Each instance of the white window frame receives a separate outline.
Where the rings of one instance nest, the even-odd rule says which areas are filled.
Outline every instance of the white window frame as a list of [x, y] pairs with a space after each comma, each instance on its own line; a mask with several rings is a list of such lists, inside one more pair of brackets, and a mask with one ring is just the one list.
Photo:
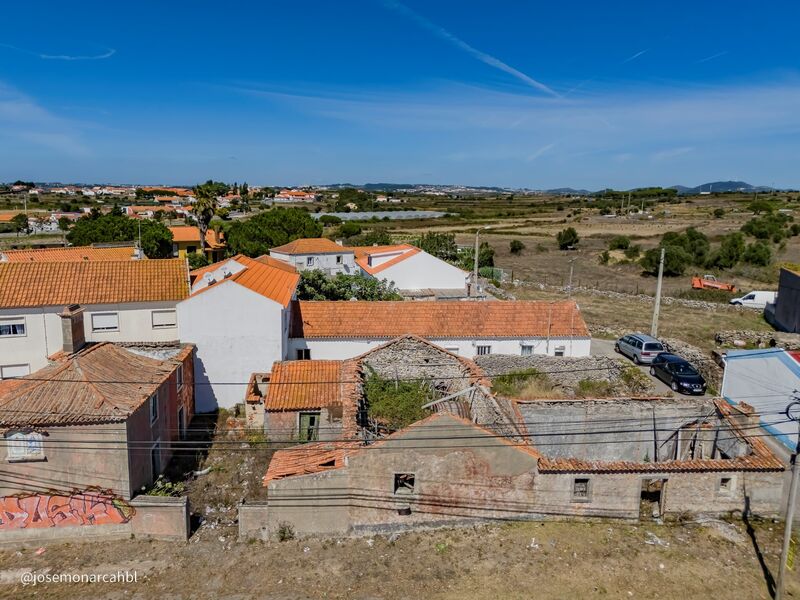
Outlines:
[[307, 257], [306, 258], [306, 267], [310, 267], [314, 265], [314, 258], [313, 256], [309, 256]]
[[6, 434], [7, 462], [16, 462], [39, 461], [45, 460], [45, 456], [43, 444], [43, 436], [37, 432], [30, 432], [26, 433], [20, 431]]
[[[164, 309], [160, 310], [151, 310], [151, 325], [153, 329], [173, 329], [177, 327], [177, 313], [175, 309]], [[172, 322], [167, 324], [156, 324], [156, 315], [164, 315], [166, 314], [171, 314], [173, 318]]]
[[[571, 486], [572, 486], [571, 493], [571, 498], [573, 503], [587, 503], [591, 502], [592, 496], [592, 479], [588, 477], [577, 477], [572, 479]], [[578, 481], [585, 481], [586, 485], [586, 489], [585, 496], [576, 495], [576, 491], [575, 488]]]
[[[28, 363], [21, 363], [19, 364], [14, 364], [0, 365], [0, 380], [19, 377], [23, 377], [31, 373], [30, 364]], [[4, 370], [10, 369], [15, 367], [23, 367], [26, 372], [18, 375], [7, 375]]]
[[[119, 330], [119, 312], [99, 312], [97, 313], [91, 313], [91, 328], [93, 333], [118, 332]], [[110, 317], [113, 316], [116, 320], [116, 326], [112, 328], [110, 327], [97, 327], [95, 323], [95, 317]]]
[[[8, 317], [0, 318], [0, 338], [15, 337], [27, 337], [27, 326], [25, 316], [21, 317]], [[3, 334], [1, 331], [3, 326], [7, 326], [13, 329], [14, 327], [20, 325], [22, 326], [22, 333], [11, 333]]]
[[459, 350], [460, 350], [459, 346], [445, 346], [444, 349], [453, 354], [458, 355], [459, 355]]
[[159, 390], [156, 390], [150, 397], [148, 402], [149, 406], [150, 424], [154, 424], [158, 420], [159, 414], [159, 409], [158, 405], [159, 399]]
[[[476, 356], [484, 356], [492, 354], [492, 348], [491, 344], [477, 344], [476, 347]], [[482, 349], [489, 349], [486, 352], [482, 352]]]
[[558, 346], [554, 348], [554, 357], [562, 357], [566, 356], [566, 346], [562, 345], [563, 346]]
[[336, 263], [337, 265], [341, 265], [343, 262], [343, 256], [341, 255], [337, 255], [336, 258]]
[[520, 356], [533, 356], [534, 352], [534, 345], [532, 344], [524, 344], [524, 342], [521, 346]]

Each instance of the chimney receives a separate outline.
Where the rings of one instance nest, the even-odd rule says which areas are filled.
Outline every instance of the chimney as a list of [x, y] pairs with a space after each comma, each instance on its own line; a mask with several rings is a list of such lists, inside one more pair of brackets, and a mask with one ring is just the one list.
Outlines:
[[342, 246], [343, 246], [343, 239], [336, 239], [335, 242], [337, 245]]
[[146, 258], [143, 249], [137, 246], [133, 250], [132, 259], [135, 260], [142, 260]]
[[63, 351], [68, 354], [72, 354], [80, 350], [85, 344], [85, 337], [83, 313], [84, 309], [75, 303], [66, 307], [59, 315], [61, 319], [63, 346]]

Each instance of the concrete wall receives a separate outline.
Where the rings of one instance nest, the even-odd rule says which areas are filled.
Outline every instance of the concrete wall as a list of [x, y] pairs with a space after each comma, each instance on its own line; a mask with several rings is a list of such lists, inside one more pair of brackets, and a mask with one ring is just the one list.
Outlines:
[[775, 309], [775, 318], [777, 327], [784, 331], [795, 333], [800, 333], [800, 274], [786, 269], [780, 269], [779, 288], [777, 302]]
[[[469, 275], [464, 271], [425, 252], [419, 252], [375, 274], [374, 277], [378, 279], [384, 279], [394, 282], [397, 288], [401, 290], [416, 290], [432, 288], [437, 289], [466, 289], [466, 280]], [[373, 264], [378, 265], [386, 261], [376, 260]], [[395, 258], [395, 254], [388, 259]]]
[[800, 365], [781, 349], [771, 349], [740, 351], [731, 351], [727, 353], [721, 393], [725, 399], [734, 404], [744, 402], [752, 406], [761, 417], [761, 421], [787, 448], [794, 449], [797, 442], [797, 424], [788, 421], [782, 412], [791, 400], [793, 390], [800, 389]]
[[110, 490], [113, 495], [130, 499], [128, 460], [126, 444], [126, 430], [124, 422], [100, 425], [61, 427], [52, 427], [40, 430], [43, 434], [44, 461], [7, 462], [7, 448], [4, 441], [0, 450], [3, 475], [0, 479], [0, 496], [31, 493], [44, 493], [54, 490], [81, 490], [93, 487]]
[[287, 311], [281, 305], [230, 280], [189, 298], [178, 305], [178, 315], [182, 340], [196, 344], [195, 363], [195, 396], [197, 412], [209, 412], [218, 407], [229, 408], [243, 401], [250, 376], [253, 372], [266, 370], [274, 362], [285, 358], [288, 319], [283, 314]]
[[[157, 303], [136, 303], [93, 305], [80, 305], [85, 309], [84, 314], [85, 338], [87, 342], [158, 342], [175, 341], [181, 338], [178, 327], [154, 328], [152, 324], [152, 311], [157, 310], [175, 310], [176, 302], [159, 302]], [[21, 317], [25, 318], [26, 332], [25, 336], [0, 336], [0, 366], [9, 365], [28, 365], [31, 373], [48, 365], [47, 357], [62, 350], [63, 344], [61, 321], [58, 315], [65, 306], [51, 306], [35, 308], [0, 309], [0, 319]], [[92, 331], [92, 313], [113, 312], [118, 314], [119, 331]]]
[[[329, 275], [335, 275], [340, 273], [347, 274], [356, 274], [359, 270], [356, 265], [353, 252], [343, 248], [341, 254], [301, 254], [290, 255], [270, 250], [270, 256], [293, 266], [299, 271], [314, 270], [321, 270]], [[308, 266], [308, 258], [311, 258], [313, 262], [312, 266]], [[341, 256], [341, 263], [337, 263], [337, 256]]]
[[[676, 515], [683, 513], [718, 515], [731, 512], [748, 510], [752, 513], [766, 517], [780, 517], [784, 508], [783, 495], [783, 473], [735, 472], [716, 472], [714, 473], [674, 473], [663, 476], [668, 478], [665, 490], [664, 511], [667, 515]], [[721, 489], [720, 484], [723, 478], [731, 479], [730, 490]]]
[[164, 497], [139, 495], [130, 502], [136, 512], [130, 522], [131, 533], [137, 536], [141, 536], [172, 541], [187, 541], [190, 533], [189, 506], [188, 497]]
[[[557, 348], [564, 347], [564, 355], [581, 357], [590, 355], [590, 338], [552, 338], [548, 341], [540, 338], [520, 338], [511, 339], [506, 338], [472, 339], [450, 339], [430, 338], [429, 341], [465, 358], [476, 358], [478, 345], [490, 345], [492, 353], [521, 355], [522, 345], [532, 345], [534, 354], [554, 356]], [[322, 339], [290, 338], [288, 342], [289, 348], [288, 358], [295, 358], [297, 348], [310, 348], [312, 359], [339, 359], [353, 358], [389, 341], [388, 339], [363, 338], [344, 338]]]

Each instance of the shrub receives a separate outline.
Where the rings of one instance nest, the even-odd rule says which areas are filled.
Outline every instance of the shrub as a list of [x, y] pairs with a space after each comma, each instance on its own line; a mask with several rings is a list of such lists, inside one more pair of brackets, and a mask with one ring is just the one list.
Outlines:
[[556, 239], [560, 249], [562, 250], [566, 250], [575, 246], [579, 243], [579, 237], [577, 232], [573, 227], [569, 227], [556, 234]]
[[725, 214], [725, 210], [722, 208], [718, 208], [713, 211], [713, 216], [718, 219], [723, 217]]
[[760, 200], [754, 200], [748, 204], [748, 209], [755, 214], [766, 213], [771, 213], [774, 209], [771, 203], [767, 200], [762, 199]]
[[325, 214], [319, 217], [319, 222], [326, 226], [339, 224], [343, 221], [340, 217], [333, 215]]
[[610, 259], [610, 255], [608, 250], [604, 250], [598, 257], [599, 263], [603, 265], [607, 265]]
[[741, 259], [746, 263], [758, 266], [766, 266], [771, 263], [772, 254], [771, 250], [766, 244], [760, 241], [757, 241], [747, 246]]
[[279, 525], [277, 532], [278, 541], [282, 542], [289, 541], [295, 539], [295, 534], [293, 526], [288, 523], [284, 522]]
[[423, 381], [398, 381], [386, 379], [379, 375], [371, 368], [364, 387], [369, 417], [379, 422], [390, 429], [398, 430], [424, 418], [430, 414], [430, 410], [421, 408], [430, 400], [430, 391]]
[[170, 482], [169, 480], [165, 479], [163, 475], [160, 475], [153, 484], [150, 489], [146, 491], [146, 495], [152, 496], [173, 497], [178, 497], [183, 496], [186, 491], [186, 484], [183, 482]]
[[[687, 267], [692, 263], [692, 256], [680, 246], [666, 246], [665, 251], [664, 274], [667, 276], [673, 276], [682, 275]], [[640, 264], [646, 272], [656, 275], [658, 273], [661, 248], [655, 248], [647, 251], [640, 261]]]
[[412, 242], [422, 250], [436, 257], [446, 261], [453, 262], [458, 260], [458, 249], [455, 240], [455, 234], [429, 232], [424, 234]]
[[725, 269], [731, 268], [739, 262], [745, 249], [745, 245], [744, 236], [740, 233], [736, 232], [723, 237], [719, 249], [708, 258], [707, 266]]
[[583, 379], [578, 382], [576, 389], [576, 395], [585, 398], [599, 398], [610, 397], [613, 393], [613, 386], [608, 380], [599, 380]]
[[625, 250], [630, 247], [631, 241], [629, 237], [624, 235], [616, 236], [609, 241], [609, 250]]
[[633, 245], [626, 249], [625, 248], [624, 254], [627, 259], [631, 260], [635, 260], [640, 256], [641, 252], [641, 247], [638, 245]]
[[549, 398], [560, 397], [561, 395], [547, 375], [533, 368], [504, 374], [494, 378], [491, 390], [502, 396], [513, 398], [526, 399]]
[[511, 253], [516, 255], [521, 253], [522, 250], [525, 249], [525, 244], [518, 240], [511, 240], [509, 245]]
[[642, 394], [650, 391], [651, 387], [651, 383], [648, 376], [638, 368], [631, 366], [627, 366], [622, 372], [620, 376], [621, 381], [628, 389], [633, 394]]

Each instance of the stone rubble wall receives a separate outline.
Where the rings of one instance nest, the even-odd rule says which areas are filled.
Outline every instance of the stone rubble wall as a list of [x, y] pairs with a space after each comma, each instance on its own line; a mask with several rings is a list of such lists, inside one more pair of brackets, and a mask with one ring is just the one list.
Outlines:
[[715, 334], [715, 341], [717, 345], [725, 347], [732, 347], [763, 348], [776, 347], [783, 348], [787, 350], [796, 350], [800, 349], [800, 334], [771, 331], [733, 330], [731, 331], [720, 331]]

